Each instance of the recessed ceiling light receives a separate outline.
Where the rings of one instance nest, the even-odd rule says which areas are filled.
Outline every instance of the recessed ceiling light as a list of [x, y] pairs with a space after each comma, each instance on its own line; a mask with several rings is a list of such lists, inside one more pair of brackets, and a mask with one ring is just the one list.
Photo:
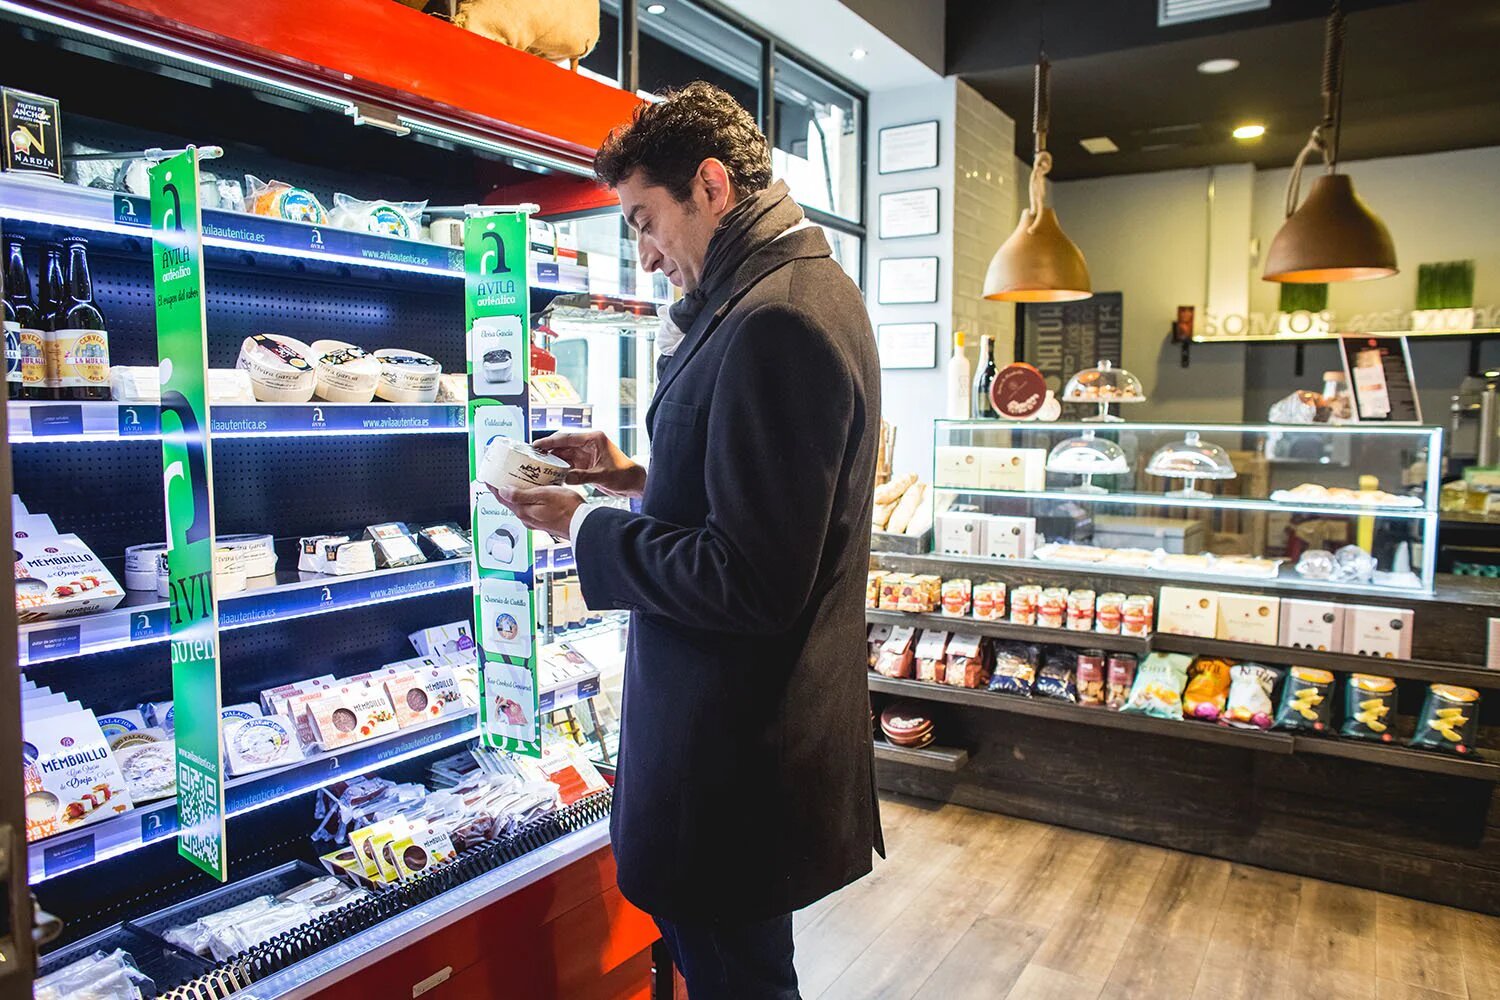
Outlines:
[[850, 51], [851, 58], [857, 61], [865, 59], [868, 54], [867, 50], [863, 48], [857, 47]]
[[1247, 124], [1241, 125], [1233, 129], [1232, 134], [1235, 139], [1242, 140], [1249, 140], [1258, 138], [1264, 135], [1266, 131], [1266, 127], [1262, 124], [1256, 123]]
[[1118, 152], [1119, 148], [1113, 140], [1106, 136], [1098, 136], [1080, 140], [1080, 145], [1091, 154], [1101, 154]]
[[1198, 65], [1197, 69], [1200, 73], [1212, 75], [1230, 72], [1238, 68], [1240, 63], [1237, 59], [1229, 58], [1218, 58], [1206, 60]]
[[667, 9], [666, 5], [662, 3], [650, 3], [645, 8], [648, 14], [656, 15], [660, 15], [665, 13]]

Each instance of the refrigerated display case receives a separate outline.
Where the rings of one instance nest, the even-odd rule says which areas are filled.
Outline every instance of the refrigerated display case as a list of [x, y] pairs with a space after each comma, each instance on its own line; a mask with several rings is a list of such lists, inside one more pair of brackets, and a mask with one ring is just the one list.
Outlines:
[[1003, 560], [1094, 573], [1221, 582], [1231, 578], [1274, 588], [1378, 594], [1431, 593], [1434, 584], [1442, 430], [1436, 427], [1374, 427], [1360, 424], [1232, 425], [1084, 421], [1045, 423], [939, 420], [934, 435], [935, 551], [941, 555]]
[[[365, 48], [339, 49], [311, 68], [299, 40], [186, 5], [36, 4], [0, 9], [3, 84], [58, 99], [65, 168], [62, 180], [0, 174], [0, 234], [22, 238], [22, 260], [34, 277], [44, 247], [71, 235], [85, 238], [94, 296], [107, 322], [108, 371], [141, 370], [106, 399], [12, 398], [7, 413], [15, 533], [89, 562], [90, 572], [59, 582], [32, 572], [7, 634], [23, 673], [25, 724], [7, 693], [0, 720], [30, 765], [8, 749], [0, 758], [12, 827], [14, 933], [29, 934], [28, 882], [54, 938], [43, 946], [38, 971], [45, 978], [97, 952], [130, 954], [144, 995], [296, 996], [349, 987], [363, 976], [414, 973], [407, 951], [435, 954], [434, 936], [471, 918], [510, 928], [484, 955], [454, 943], [472, 973], [510, 954], [512, 982], [541, 991], [570, 964], [543, 959], [562, 918], [537, 903], [549, 880], [577, 878], [575, 891], [610, 915], [612, 971], [635, 972], [655, 932], [609, 885], [607, 801], [585, 759], [613, 760], [613, 708], [601, 693], [623, 656], [625, 619], [582, 609], [567, 549], [535, 540], [536, 563], [516, 578], [531, 588], [543, 759], [535, 765], [477, 750], [474, 562], [415, 531], [471, 532], [469, 381], [443, 382], [436, 399], [270, 402], [278, 371], [246, 352], [325, 341], [419, 353], [460, 376], [471, 362], [465, 314], [465, 260], [456, 225], [483, 203], [569, 213], [563, 228], [623, 232], [617, 214], [588, 179], [588, 144], [628, 113], [632, 99], [395, 6], [370, 18]], [[227, 880], [222, 884], [178, 856], [171, 642], [177, 600], [158, 590], [165, 507], [163, 441], [179, 432], [152, 392], [159, 357], [151, 200], [141, 181], [167, 152], [195, 145], [202, 155], [202, 264], [208, 370], [253, 369], [250, 399], [235, 375], [209, 380], [212, 505], [217, 546], [254, 553], [216, 567], [218, 655], [225, 734], [259, 725], [274, 735], [224, 746]], [[494, 793], [481, 833], [444, 851], [411, 840], [419, 867], [388, 884], [334, 862], [360, 794], [409, 797], [423, 809], [478, 780]], [[661, 286], [606, 276], [633, 264], [581, 249], [571, 234], [561, 244], [530, 241], [524, 311], [537, 318], [557, 296], [583, 295], [577, 311], [603, 354], [638, 340], [592, 292], [654, 313]], [[300, 221], [242, 212], [238, 200], [271, 180], [328, 209], [358, 199], [407, 207], [402, 236], [340, 227], [337, 216]], [[569, 111], [543, 130], [544, 101], [519, 100], [508, 121], [434, 52], [452, 36], [458, 52], [518, 66]], [[385, 700], [349, 739], [336, 709], [320, 718], [316, 691], [262, 698], [291, 682], [353, 687], [366, 674]], [[623, 369], [571, 406], [532, 405], [530, 436], [622, 414]], [[47, 767], [71, 754], [98, 758], [82, 792], [63, 803]], [[391, 666], [419, 662], [445, 679], [392, 694]], [[31, 994], [29, 948], [0, 940], [16, 957], [5, 997]], [[197, 920], [238, 905], [267, 909], [215, 937]], [[380, 46], [397, 41], [420, 50], [387, 61]], [[520, 794], [541, 784], [558, 788], [545, 803]], [[31, 843], [24, 843], [23, 791], [32, 806]], [[408, 85], [429, 70], [431, 87]]]

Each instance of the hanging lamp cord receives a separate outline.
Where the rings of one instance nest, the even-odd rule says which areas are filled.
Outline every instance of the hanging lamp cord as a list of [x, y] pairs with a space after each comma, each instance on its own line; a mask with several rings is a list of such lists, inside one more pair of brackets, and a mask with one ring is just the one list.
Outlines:
[[1046, 142], [1050, 121], [1050, 64], [1044, 52], [1040, 52], [1034, 75], [1034, 133], [1035, 145], [1034, 158], [1029, 185], [1031, 219], [1028, 232], [1035, 232], [1040, 222], [1041, 214], [1045, 204], [1046, 177], [1050, 172], [1053, 162], [1051, 154], [1046, 150]]
[[1294, 162], [1290, 176], [1284, 213], [1288, 218], [1295, 212], [1300, 198], [1301, 175], [1308, 158], [1315, 153], [1321, 154], [1327, 173], [1336, 173], [1342, 96], [1343, 54], [1345, 31], [1344, 17], [1336, 0], [1325, 23], [1325, 41], [1321, 85], [1323, 101], [1323, 116]]

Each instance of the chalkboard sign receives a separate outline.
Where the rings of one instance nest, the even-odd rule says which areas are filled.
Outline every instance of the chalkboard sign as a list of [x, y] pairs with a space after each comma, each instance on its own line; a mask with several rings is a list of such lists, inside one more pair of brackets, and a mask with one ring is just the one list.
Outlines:
[[1393, 424], [1421, 424], [1421, 414], [1407, 341], [1405, 337], [1359, 336], [1346, 336], [1340, 339], [1341, 356], [1346, 376], [1353, 394], [1356, 419], [1361, 422], [1373, 422]]
[[1060, 396], [1065, 383], [1080, 370], [1093, 367], [1101, 360], [1108, 360], [1118, 367], [1122, 365], [1123, 294], [1119, 292], [1094, 293], [1091, 298], [1071, 302], [1037, 303], [1024, 305], [1024, 359], [1043, 373], [1048, 387]]

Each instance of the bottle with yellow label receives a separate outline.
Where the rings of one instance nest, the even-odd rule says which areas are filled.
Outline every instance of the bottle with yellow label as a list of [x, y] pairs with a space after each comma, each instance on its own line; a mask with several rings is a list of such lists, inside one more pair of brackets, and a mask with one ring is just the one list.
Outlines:
[[56, 314], [47, 339], [48, 371], [56, 373], [56, 398], [71, 400], [103, 400], [109, 398], [109, 351], [105, 318], [94, 300], [84, 237], [70, 236], [63, 241], [68, 258], [66, 309]]
[[8, 237], [7, 262], [5, 274], [4, 315], [6, 358], [6, 396], [11, 399], [44, 399], [43, 387], [45, 364], [42, 353], [43, 343], [42, 323], [38, 309], [32, 300], [30, 281], [22, 257], [23, 237]]

